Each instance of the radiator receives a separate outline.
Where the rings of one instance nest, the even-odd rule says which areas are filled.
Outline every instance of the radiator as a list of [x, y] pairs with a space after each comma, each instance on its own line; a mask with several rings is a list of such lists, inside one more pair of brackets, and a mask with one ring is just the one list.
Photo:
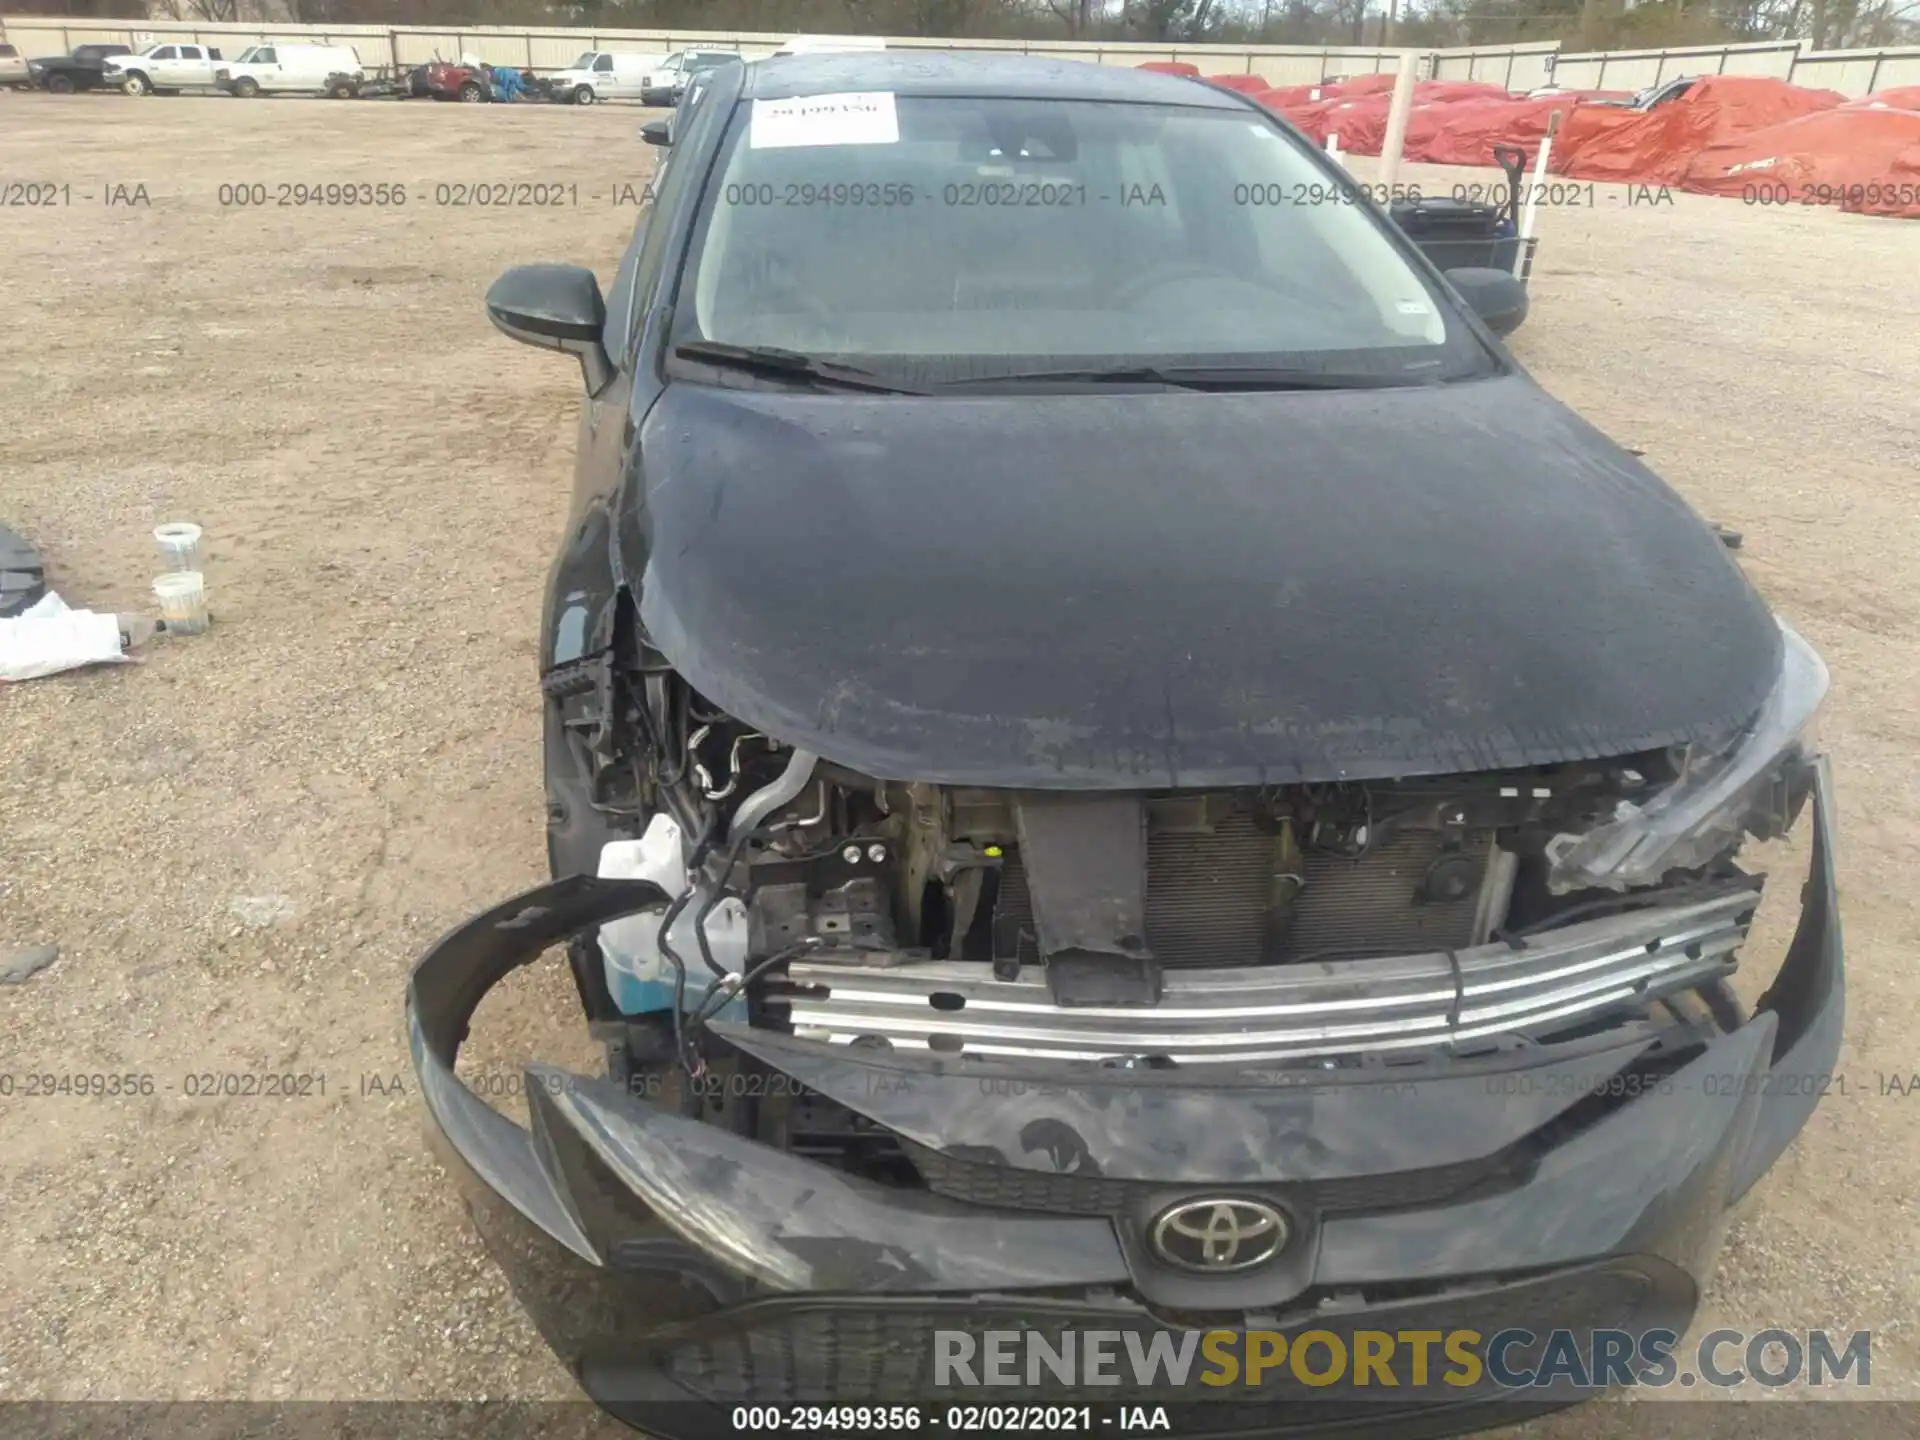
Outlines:
[[[1318, 957], [1337, 958], [1376, 953], [1417, 953], [1472, 944], [1478, 890], [1450, 903], [1421, 903], [1415, 897], [1429, 867], [1449, 841], [1484, 872], [1492, 840], [1488, 833], [1455, 837], [1433, 830], [1408, 829], [1385, 835], [1360, 859], [1307, 850], [1297, 868], [1305, 878], [1274, 957], [1264, 954], [1275, 865], [1275, 841], [1244, 814], [1223, 817], [1210, 831], [1172, 830], [1149, 833], [1146, 907], [1147, 940], [1163, 966], [1216, 968]], [[1021, 942], [1022, 962], [1037, 962], [1029, 887], [1015, 846], [1008, 846], [1004, 861], [995, 917], [1017, 917], [1026, 932]]]

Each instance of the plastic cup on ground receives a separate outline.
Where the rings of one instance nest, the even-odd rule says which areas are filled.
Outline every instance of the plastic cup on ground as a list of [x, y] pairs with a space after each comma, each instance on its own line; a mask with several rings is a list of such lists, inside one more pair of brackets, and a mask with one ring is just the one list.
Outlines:
[[183, 522], [159, 525], [153, 533], [165, 567], [169, 572], [199, 571], [200, 567], [200, 548], [203, 531], [198, 525]]
[[154, 589], [168, 633], [174, 635], [195, 635], [205, 633], [208, 628], [208, 614], [203, 573], [198, 571], [168, 572], [154, 579]]

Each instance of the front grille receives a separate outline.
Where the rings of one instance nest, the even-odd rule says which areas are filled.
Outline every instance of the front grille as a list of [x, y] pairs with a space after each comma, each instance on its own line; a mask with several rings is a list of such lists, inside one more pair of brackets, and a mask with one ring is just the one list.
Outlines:
[[[1387, 834], [1359, 860], [1323, 851], [1305, 851], [1298, 866], [1304, 880], [1274, 956], [1265, 955], [1276, 864], [1275, 837], [1259, 829], [1249, 813], [1223, 815], [1209, 830], [1163, 829], [1149, 833], [1145, 906], [1146, 936], [1156, 958], [1168, 967], [1218, 968], [1341, 953], [1412, 953], [1461, 947], [1471, 942], [1477, 892], [1447, 903], [1422, 903], [1415, 898], [1428, 869], [1448, 845], [1483, 869], [1491, 848], [1489, 836], [1444, 836], [1437, 830], [1408, 829]], [[1037, 964], [1030, 891], [1016, 847], [1007, 847], [995, 916], [1016, 917], [1024, 932], [1021, 960]]]
[[[1048, 1173], [958, 1159], [940, 1151], [902, 1140], [902, 1148], [931, 1191], [983, 1207], [1042, 1211], [1059, 1214], [1120, 1215], [1146, 1203], [1141, 1197], [1166, 1193], [1165, 1184], [1085, 1175]], [[1457, 1201], [1468, 1194], [1501, 1186], [1523, 1175], [1527, 1164], [1522, 1158], [1497, 1155], [1454, 1164], [1393, 1173], [1281, 1184], [1232, 1187], [1259, 1193], [1295, 1211], [1317, 1211], [1323, 1215], [1422, 1207]], [[1205, 1184], [1203, 1176], [1191, 1183]]]
[[[992, 1399], [985, 1391], [935, 1387], [934, 1333], [1040, 1332], [1057, 1352], [1068, 1334], [1091, 1330], [1133, 1331], [1148, 1345], [1158, 1331], [1178, 1342], [1182, 1331], [1158, 1322], [1145, 1308], [1127, 1301], [1096, 1304], [1033, 1297], [1020, 1300], [776, 1300], [749, 1305], [647, 1341], [648, 1361], [703, 1400], [718, 1403], [888, 1403]], [[1527, 1329], [1543, 1341], [1554, 1329], [1643, 1328], [1664, 1323], [1683, 1330], [1694, 1302], [1692, 1286], [1681, 1273], [1657, 1261], [1622, 1260], [1513, 1283], [1329, 1311], [1312, 1308], [1270, 1327], [1295, 1336], [1307, 1330], [1330, 1331], [1351, 1349], [1354, 1331], [1472, 1328], [1486, 1337], [1508, 1328]], [[1163, 1373], [1142, 1384], [1124, 1361], [1115, 1367], [1121, 1383], [1091, 1388], [1070, 1384], [1043, 1366], [1023, 1378], [1016, 1397], [1023, 1401], [1166, 1402], [1234, 1398], [1233, 1390], [1169, 1383]], [[1289, 1380], [1262, 1389], [1264, 1400], [1325, 1400], [1327, 1394]], [[1194, 1328], [1240, 1330], [1246, 1321], [1239, 1317], [1190, 1317]], [[1527, 1347], [1515, 1345], [1508, 1355], [1517, 1365], [1533, 1363]]]

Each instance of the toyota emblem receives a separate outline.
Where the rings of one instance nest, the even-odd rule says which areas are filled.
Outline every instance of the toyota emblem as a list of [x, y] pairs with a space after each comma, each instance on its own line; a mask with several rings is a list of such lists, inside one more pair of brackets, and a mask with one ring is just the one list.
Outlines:
[[1264, 1263], [1282, 1250], [1291, 1232], [1284, 1214], [1273, 1206], [1249, 1199], [1208, 1199], [1181, 1203], [1165, 1210], [1154, 1220], [1150, 1235], [1153, 1251], [1166, 1263], [1191, 1272], [1216, 1274], [1242, 1271]]

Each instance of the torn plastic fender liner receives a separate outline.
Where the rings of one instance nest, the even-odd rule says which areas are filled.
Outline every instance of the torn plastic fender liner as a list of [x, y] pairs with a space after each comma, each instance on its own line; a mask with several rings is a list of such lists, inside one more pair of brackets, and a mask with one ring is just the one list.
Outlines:
[[484, 1103], [454, 1074], [457, 1055], [477, 1006], [499, 980], [567, 937], [669, 899], [653, 883], [570, 876], [530, 890], [449, 931], [417, 964], [410, 983], [407, 1012], [410, 1047], [427, 1108], [452, 1159], [547, 1235], [593, 1266], [603, 1266], [619, 1236], [614, 1212], [591, 1190], [576, 1194], [588, 1157], [693, 1246], [771, 1290], [894, 1292], [978, 1291], [1012, 1287], [1124, 1283], [1129, 1273], [1111, 1226], [1102, 1218], [997, 1215], [939, 1197], [889, 1190], [649, 1105], [610, 1083], [538, 1065], [526, 1075], [535, 1128], [531, 1133]]

